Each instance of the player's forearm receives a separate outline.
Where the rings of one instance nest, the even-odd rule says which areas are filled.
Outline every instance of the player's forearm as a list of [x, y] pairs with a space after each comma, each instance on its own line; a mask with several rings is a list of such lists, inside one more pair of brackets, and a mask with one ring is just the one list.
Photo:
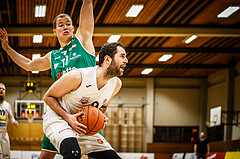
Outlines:
[[56, 98], [48, 96], [44, 96], [44, 100], [47, 105], [55, 112], [63, 118], [64, 120], [68, 121], [69, 117], [70, 114], [65, 111], [60, 104]]
[[7, 52], [7, 53], [16, 64], [19, 65], [19, 66], [27, 71], [29, 71], [28, 64], [30, 61], [31, 63], [31, 60], [18, 53], [9, 46], [4, 50]]
[[196, 155], [197, 151], [197, 145], [194, 145], [194, 152]]
[[92, 5], [93, 1], [94, 0], [83, 0], [83, 3], [87, 4], [85, 3], [91, 3]]
[[208, 143], [207, 145], [207, 149], [208, 153], [207, 151], [208, 155], [210, 152], [210, 147]]
[[80, 31], [83, 37], [86, 36], [92, 36], [94, 29], [94, 24], [93, 7], [93, 1], [91, 0], [83, 0], [83, 3], [81, 8], [80, 15], [79, 25]]
[[12, 115], [11, 117], [9, 117], [10, 122], [13, 123], [14, 123], [15, 119]]

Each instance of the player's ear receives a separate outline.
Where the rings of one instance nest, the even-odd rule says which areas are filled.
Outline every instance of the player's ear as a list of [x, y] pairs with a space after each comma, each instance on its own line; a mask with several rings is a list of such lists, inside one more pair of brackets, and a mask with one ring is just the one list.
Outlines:
[[56, 34], [56, 29], [53, 29], [53, 32], [55, 36]]
[[107, 54], [104, 58], [104, 61], [106, 61], [106, 63], [110, 65], [112, 60], [113, 59], [109, 56]]

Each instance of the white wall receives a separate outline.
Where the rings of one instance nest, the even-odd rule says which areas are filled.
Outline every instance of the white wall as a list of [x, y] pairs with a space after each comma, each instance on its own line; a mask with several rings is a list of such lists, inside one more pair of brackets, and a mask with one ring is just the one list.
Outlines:
[[141, 105], [146, 103], [146, 92], [145, 88], [122, 88], [117, 95], [114, 96], [109, 105], [116, 105], [120, 104], [131, 105], [137, 105], [135, 106]]
[[[210, 84], [210, 86], [208, 88], [207, 113], [207, 121], [209, 121], [210, 111], [211, 108], [214, 107], [218, 106], [222, 106], [222, 111], [226, 111], [227, 109], [227, 94], [226, 73], [226, 69], [215, 72], [208, 77], [208, 81]], [[236, 76], [235, 78], [234, 94], [234, 111], [240, 111], [240, 76]], [[240, 125], [238, 126], [233, 126], [232, 129], [232, 140], [240, 139]], [[223, 114], [222, 117], [223, 117], [222, 120], [225, 120], [226, 116], [226, 114]], [[240, 70], [240, 66], [239, 63], [236, 69], [239, 70]], [[240, 123], [240, 118], [238, 122]]]
[[227, 93], [226, 90], [226, 82], [221, 82], [223, 83], [219, 83], [208, 88], [208, 92], [207, 113], [206, 111], [207, 115], [207, 119], [209, 122], [210, 113], [210, 109], [214, 107], [221, 106], [222, 106], [222, 110], [226, 110]]
[[155, 90], [155, 116], [154, 125], [157, 126], [195, 126], [199, 124], [199, 89], [179, 88], [178, 89], [172, 88], [160, 88]]
[[[239, 76], [235, 78], [235, 88], [234, 93], [235, 91], [234, 106], [234, 110], [236, 111], [240, 111], [240, 76]], [[232, 138], [233, 140], [240, 139], [240, 124], [237, 126], [233, 126], [232, 133]], [[239, 118], [238, 123], [240, 123], [240, 113], [238, 117]]]

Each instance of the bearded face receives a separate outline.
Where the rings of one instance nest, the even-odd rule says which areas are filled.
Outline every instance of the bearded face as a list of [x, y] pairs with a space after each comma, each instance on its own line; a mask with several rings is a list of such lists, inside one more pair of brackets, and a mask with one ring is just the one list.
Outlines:
[[126, 52], [123, 47], [118, 46], [117, 48], [117, 52], [112, 59], [112, 60], [108, 68], [107, 67], [107, 72], [106, 76], [111, 77], [118, 76], [122, 76], [127, 63], [128, 63], [128, 60], [126, 56]]
[[2, 84], [0, 84], [0, 103], [2, 103], [5, 99], [5, 86]]
[[113, 59], [110, 65], [107, 70], [107, 74], [113, 76], [121, 76], [123, 73], [120, 68], [120, 64], [119, 66], [114, 59]]

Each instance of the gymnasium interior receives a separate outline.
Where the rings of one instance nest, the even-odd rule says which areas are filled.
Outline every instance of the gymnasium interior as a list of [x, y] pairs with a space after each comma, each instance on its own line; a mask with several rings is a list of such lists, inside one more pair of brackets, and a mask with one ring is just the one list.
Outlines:
[[[240, 44], [240, 0], [93, 0], [94, 26], [93, 44], [95, 48], [97, 56], [101, 47], [108, 42], [116, 41], [120, 42], [126, 47], [128, 62], [122, 77], [122, 87], [119, 93], [114, 96], [108, 107], [105, 115], [109, 118], [109, 122], [103, 131], [103, 135], [116, 151], [125, 159], [194, 159], [194, 145], [201, 132], [205, 132], [209, 141], [210, 149], [209, 159], [239, 159], [240, 153]], [[10, 140], [12, 158], [21, 159], [34, 159], [39, 157], [43, 135], [43, 128], [42, 121], [46, 105], [43, 100], [44, 95], [53, 82], [50, 70], [37, 72], [25, 71], [15, 63], [0, 46], [0, 83], [4, 83], [6, 87], [6, 100], [10, 103], [14, 116], [19, 123], [18, 129], [9, 123], [7, 127]], [[82, 0], [0, 0], [0, 28], [6, 28], [10, 46], [19, 53], [28, 58], [42, 57], [52, 50], [60, 49], [60, 45], [52, 30], [53, 19], [60, 13], [69, 14], [73, 21], [73, 25], [77, 28]], [[134, 6], [139, 12], [132, 15], [130, 11]], [[38, 10], [41, 11], [42, 15], [36, 15]], [[54, 158], [61, 158], [60, 154]]]

